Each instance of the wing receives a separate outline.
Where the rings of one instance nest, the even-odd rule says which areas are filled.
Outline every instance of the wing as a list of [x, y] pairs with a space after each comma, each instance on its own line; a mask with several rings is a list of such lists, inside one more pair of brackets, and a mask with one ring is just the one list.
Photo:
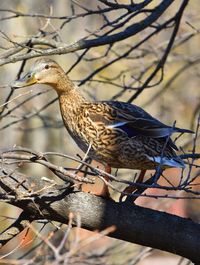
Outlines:
[[[166, 125], [153, 117], [141, 108], [135, 105], [123, 102], [113, 101], [102, 101], [100, 102], [90, 103], [86, 103], [86, 107], [90, 117], [93, 122], [102, 122], [109, 128], [121, 130], [126, 133], [129, 137], [133, 137], [139, 135], [147, 136], [153, 138], [168, 138], [171, 134], [175, 132], [179, 132], [184, 133], [184, 132], [191, 133], [192, 131], [175, 127], [169, 126]], [[170, 138], [170, 144], [173, 148], [177, 149], [177, 148]]]

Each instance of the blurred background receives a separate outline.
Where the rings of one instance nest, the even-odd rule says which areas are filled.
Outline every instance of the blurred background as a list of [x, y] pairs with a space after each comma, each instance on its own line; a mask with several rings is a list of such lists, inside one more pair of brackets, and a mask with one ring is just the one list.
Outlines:
[[[88, 100], [111, 100], [128, 101], [147, 79], [164, 53], [172, 32], [173, 24], [163, 30], [133, 50], [134, 45], [151, 33], [154, 27], [149, 27], [132, 37], [116, 43], [111, 46], [103, 46], [67, 54], [50, 56], [61, 65]], [[100, 14], [80, 15], [89, 12], [88, 10], [98, 10], [105, 7], [101, 1], [39, 0], [9, 0], [0, 2], [0, 58], [5, 58], [5, 54], [12, 48], [20, 47], [16, 43], [22, 43], [31, 38], [41, 38], [64, 44], [71, 44], [84, 37], [88, 39], [108, 33], [113, 28], [108, 25], [104, 27], [108, 20], [112, 22], [125, 14], [123, 9], [116, 10], [106, 13], [106, 17]], [[195, 131], [200, 108], [200, 90], [199, 86], [200, 78], [200, 34], [200, 8], [198, 0], [192, 0], [188, 5], [183, 15], [176, 40], [165, 64], [163, 79], [160, 81], [161, 73], [157, 74], [148, 86], [132, 103], [140, 106], [165, 123], [171, 125], [176, 121], [176, 126], [191, 129]], [[1, 140], [0, 149], [8, 149], [14, 146], [20, 146], [39, 151], [53, 151], [63, 153], [75, 157], [79, 154], [83, 158], [83, 154], [70, 137], [63, 126], [59, 108], [58, 101], [51, 102], [58, 96], [47, 86], [37, 85], [11, 92], [10, 84], [17, 78], [22, 62], [13, 62], [1, 66], [0, 77], [0, 101], [1, 113], [0, 134]], [[176, 256], [148, 248], [123, 242], [108, 238], [103, 238], [96, 241], [81, 250], [93, 254], [94, 248], [101, 259], [96, 259], [95, 264], [137, 264], [141, 265], [150, 264], [190, 264]], [[199, 200], [185, 200], [140, 198], [136, 203], [143, 206], [166, 211], [198, 221], [200, 214]], [[2, 216], [1, 231], [19, 214], [20, 210], [5, 204], [0, 204], [0, 212]], [[51, 176], [50, 172], [41, 166], [33, 165], [22, 165], [20, 170], [27, 175]], [[180, 153], [192, 151], [194, 138], [190, 135], [182, 135], [176, 142], [177, 146], [181, 147]], [[167, 10], [154, 25], [158, 25], [173, 16], [178, 10], [183, 1], [176, 0]], [[176, 185], [181, 177], [181, 170], [175, 169], [169, 169], [164, 172], [167, 179]], [[69, 167], [77, 167], [76, 163], [69, 159], [64, 159], [53, 157], [52, 161], [58, 165]], [[7, 257], [17, 258], [31, 248], [34, 243], [27, 243], [27, 247], [23, 245]], [[148, 14], [148, 10], [124, 22], [124, 28], [145, 18]], [[136, 171], [126, 170], [119, 170], [117, 174], [123, 178], [132, 180]], [[22, 240], [18, 238], [3, 249], [2, 254], [7, 254]], [[79, 238], [84, 239], [94, 235], [90, 232], [78, 228]], [[29, 69], [35, 59], [31, 59], [26, 61], [21, 75]], [[148, 189], [147, 194], [166, 194], [166, 191], [157, 191]], [[102, 184], [98, 181], [94, 187], [85, 187], [85, 189], [98, 190]], [[152, 9], [161, 2], [156, 0], [145, 8]], [[169, 193], [175, 196], [184, 195], [183, 191]], [[196, 152], [200, 152], [199, 139], [197, 137]], [[192, 175], [199, 174], [198, 169], [192, 169]], [[118, 198], [119, 194], [111, 191], [113, 198]], [[128, 4], [131, 2], [121, 0], [117, 3]], [[47, 234], [50, 228], [45, 228], [42, 233]], [[189, 169], [185, 169], [183, 176], [187, 176]], [[26, 242], [32, 240], [33, 236], [30, 232], [30, 236]], [[77, 231], [72, 230], [72, 239]], [[44, 48], [41, 44], [34, 49]], [[161, 179], [162, 184], [167, 183], [165, 179]], [[148, 171], [147, 177], [153, 173]], [[198, 185], [198, 177], [195, 181]], [[144, 1], [133, 1], [137, 3]], [[21, 13], [17, 15], [16, 11]]]

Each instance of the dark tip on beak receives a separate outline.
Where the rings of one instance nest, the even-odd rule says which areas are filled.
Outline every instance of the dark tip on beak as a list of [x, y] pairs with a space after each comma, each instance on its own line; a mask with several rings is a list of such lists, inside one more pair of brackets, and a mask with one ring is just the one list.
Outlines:
[[34, 75], [34, 73], [30, 72], [28, 72], [25, 76], [17, 80], [15, 80], [12, 84], [11, 82], [11, 87], [15, 89], [24, 87], [32, 85], [36, 83], [37, 81], [37, 80]]

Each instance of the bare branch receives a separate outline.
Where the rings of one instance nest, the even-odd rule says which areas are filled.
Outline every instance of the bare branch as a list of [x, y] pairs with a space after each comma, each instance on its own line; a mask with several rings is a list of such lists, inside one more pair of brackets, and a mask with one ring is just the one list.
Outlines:
[[[76, 193], [70, 193], [66, 190], [62, 192], [59, 187], [52, 189], [46, 188], [41, 195], [34, 199], [26, 200], [18, 198], [11, 203], [29, 213], [30, 217], [35, 220], [42, 219], [47, 219], [53, 221], [58, 221], [64, 223], [68, 223], [68, 217], [71, 212], [75, 216], [80, 215], [82, 227], [90, 230], [103, 229], [113, 225], [117, 227], [117, 230], [113, 232], [110, 236], [123, 240], [136, 243], [171, 252], [187, 258], [196, 263], [200, 262], [197, 245], [200, 244], [199, 234], [200, 232], [200, 225], [189, 220], [168, 214], [130, 204], [121, 203], [121, 204], [106, 200], [90, 194], [80, 192]], [[0, 192], [4, 191], [7, 186], [12, 190], [16, 185], [24, 180], [25, 176], [14, 173], [10, 174], [6, 169], [1, 173], [8, 178], [0, 181]], [[41, 180], [34, 176], [34, 178], [26, 178], [26, 183], [17, 187], [21, 194], [28, 191], [33, 186], [36, 191], [43, 185]], [[173, 237], [173, 244], [171, 244], [171, 237]]]
[[30, 220], [22, 211], [22, 214], [18, 217], [16, 221], [10, 225], [10, 226], [0, 233], [0, 248], [5, 245], [5, 244], [16, 236], [20, 233], [25, 229], [29, 227], [27, 226], [30, 225]]
[[64, 54], [84, 49], [88, 49], [88, 48], [100, 46], [108, 44], [112, 44], [118, 41], [120, 41], [135, 35], [136, 34], [141, 31], [148, 27], [158, 19], [173, 2], [173, 0], [165, 0], [160, 3], [152, 12], [147, 18], [143, 20], [138, 23], [133, 24], [125, 29], [124, 31], [114, 34], [107, 36], [102, 36], [98, 38], [88, 40], [82, 39], [70, 45], [66, 45], [63, 47], [61, 47], [53, 49], [48, 49], [42, 50], [38, 52], [37, 51], [33, 51], [28, 54], [17, 55], [11, 56], [7, 58], [0, 59], [0, 66], [6, 64], [13, 62], [12, 63], [23, 60], [37, 57], [58, 54]]

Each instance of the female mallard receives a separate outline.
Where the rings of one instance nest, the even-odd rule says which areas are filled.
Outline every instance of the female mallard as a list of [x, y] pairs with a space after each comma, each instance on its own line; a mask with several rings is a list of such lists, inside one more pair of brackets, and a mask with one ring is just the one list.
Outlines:
[[140, 169], [143, 176], [146, 169], [155, 169], [160, 163], [162, 168], [175, 167], [184, 168], [184, 162], [176, 155], [175, 151], [177, 148], [170, 138], [171, 134], [177, 132], [186, 133], [190, 133], [191, 131], [165, 125], [156, 119], [139, 107], [135, 105], [123, 102], [109, 101], [89, 102], [80, 94], [78, 89], [66, 75], [62, 68], [54, 61], [50, 59], [44, 58], [36, 61], [30, 71], [21, 79], [14, 82], [13, 86], [18, 88], [35, 84], [45, 84], [49, 85], [55, 89], [58, 95], [62, 117], [66, 128], [79, 147], [93, 159], [115, 168], [123, 168]]

